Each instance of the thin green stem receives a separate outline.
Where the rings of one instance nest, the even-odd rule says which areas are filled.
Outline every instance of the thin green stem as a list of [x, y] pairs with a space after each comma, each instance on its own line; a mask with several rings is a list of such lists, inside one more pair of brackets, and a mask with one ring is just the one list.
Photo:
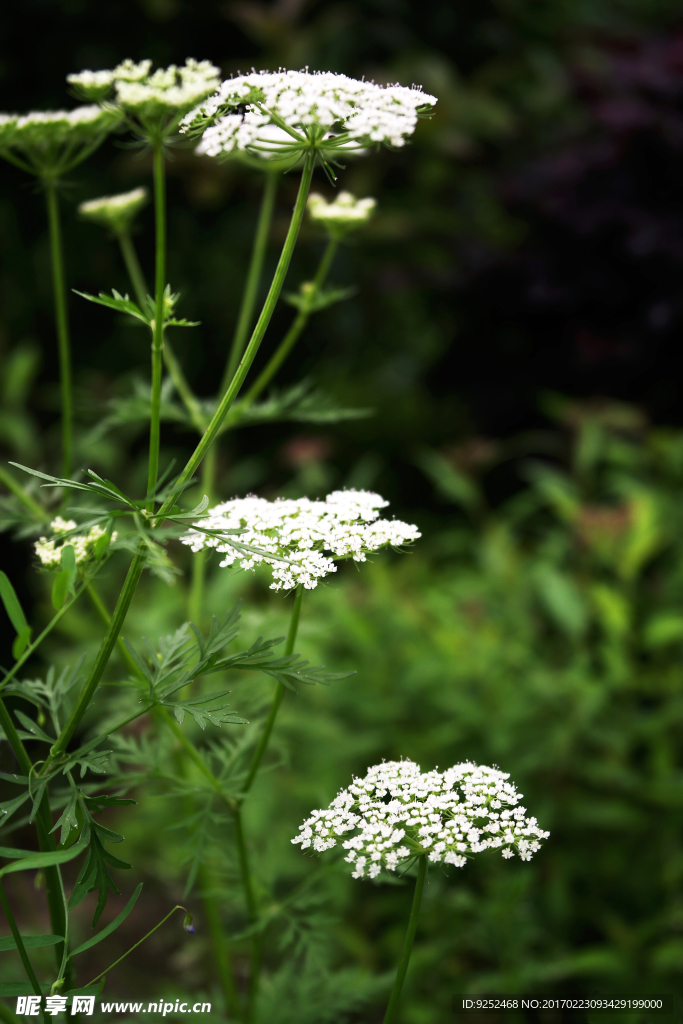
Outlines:
[[[285, 688], [278, 682], [268, 715], [258, 744], [251, 761], [240, 799], [239, 805], [234, 814], [235, 839], [237, 844], [240, 872], [250, 917], [255, 924], [258, 919], [258, 908], [255, 898], [248, 860], [248, 854], [244, 838], [241, 811], [241, 806], [253, 782], [267, 747], [283, 696]], [[262, 958], [262, 935], [256, 933], [253, 938], [248, 992], [247, 1021], [252, 1020], [260, 977]], [[285, 656], [292, 655], [298, 630], [303, 596], [303, 589], [300, 585], [296, 590], [285, 649]]]
[[[203, 615], [204, 588], [206, 576], [206, 570], [210, 552], [205, 547], [194, 555], [192, 563], [192, 574], [191, 585], [188, 603], [188, 618], [197, 624], [201, 624]], [[202, 466], [201, 487], [202, 494], [209, 498], [209, 504], [212, 505], [214, 500], [215, 478], [217, 458], [217, 446], [213, 445], [208, 451]]]
[[418, 857], [418, 870], [410, 916], [395, 980], [382, 1024], [391, 1024], [394, 1020], [403, 985], [408, 968], [415, 936], [424, 887], [427, 867], [427, 856], [423, 854]]
[[[25, 971], [35, 994], [42, 997], [42, 991], [29, 958], [5, 892], [4, 887], [0, 880], [0, 904], [5, 913]], [[42, 1015], [43, 1021], [47, 1020], [44, 1009]]]
[[238, 1019], [240, 1010], [238, 994], [230, 966], [230, 952], [218, 909], [218, 903], [210, 893], [210, 876], [206, 867], [202, 865], [198, 873], [198, 879], [200, 887], [203, 911], [211, 943], [211, 947], [216, 969], [224, 999], [231, 1018]]
[[69, 329], [64, 274], [63, 248], [55, 180], [47, 177], [45, 184], [52, 268], [55, 318], [59, 357], [61, 398], [62, 434], [62, 472], [64, 477], [71, 477], [73, 457], [73, 400]]
[[240, 405], [240, 409], [250, 406], [269, 384], [281, 366], [305, 328], [313, 311], [316, 298], [328, 274], [338, 247], [338, 241], [332, 238], [328, 243], [309, 291], [306, 304], [301, 309], [273, 355], [254, 383], [248, 390], [243, 401]]
[[164, 293], [166, 285], [166, 231], [164, 147], [162, 142], [157, 142], [154, 147], [153, 163], [156, 242], [155, 297], [155, 313], [153, 325], [149, 460], [147, 488], [147, 511], [154, 511], [154, 494], [158, 476], [160, 437], [160, 413], [163, 358]]
[[195, 450], [177, 479], [175, 488], [163, 504], [156, 517], [158, 522], [172, 508], [184, 485], [194, 474], [216, 437], [224, 420], [236, 397], [259, 349], [279, 297], [292, 256], [305, 210], [306, 202], [315, 164], [316, 154], [313, 148], [306, 157], [298, 193], [289, 228], [272, 282], [259, 317], [248, 345], [230, 384]]
[[[281, 702], [286, 688], [278, 682], [268, 715], [258, 744], [251, 761], [242, 791], [241, 802], [251, 787], [256, 775], [268, 744]], [[292, 655], [299, 625], [303, 594], [303, 587], [298, 586], [295, 592], [294, 605], [292, 610], [284, 654], [285, 656]]]
[[219, 393], [222, 394], [227, 388], [234, 375], [244, 350], [253, 318], [272, 219], [280, 173], [269, 171], [266, 175], [250, 263], [235, 330]]
[[29, 511], [31, 511], [36, 518], [42, 520], [46, 518], [47, 512], [39, 503], [32, 498], [4, 466], [0, 465], [0, 483], [4, 484], [6, 488], [20, 500]]
[[7, 1007], [4, 1004], [0, 1003], [0, 1019], [6, 1024], [20, 1024], [19, 1018]]
[[198, 400], [191, 388], [174, 353], [169, 344], [168, 340], [164, 337], [163, 357], [170, 376], [197, 432], [201, 435], [206, 427], [207, 422]]
[[187, 914], [186, 907], [177, 904], [162, 920], [125, 953], [96, 976], [83, 987], [88, 988], [120, 963], [153, 934], [178, 910], [183, 910]]
[[[64, 897], [64, 893], [59, 865], [44, 868], [44, 874], [50, 919], [53, 934], [64, 936], [67, 934], [67, 921]], [[4, 701], [0, 697], [0, 724], [20, 768], [25, 775], [29, 775], [32, 769], [32, 763], [20, 737]], [[42, 852], [52, 852], [57, 848], [51, 831], [53, 825], [49, 807], [49, 798], [46, 791], [39, 806], [36, 821], [39, 846]], [[55, 957], [57, 968], [61, 967], [65, 943], [55, 945]]]
[[2, 692], [19, 670], [81, 595], [104, 565], [104, 561], [99, 564], [94, 572], [88, 577], [55, 615], [35, 640], [28, 646], [12, 668], [6, 674], [0, 682], [0, 692]]
[[146, 549], [141, 545], [130, 566], [108, 627], [87, 680], [69, 717], [52, 748], [43, 769], [43, 774], [55, 759], [62, 755], [85, 713], [96, 690], [118, 638], [144, 567], [146, 559]]
[[138, 304], [144, 311], [146, 307], [146, 297], [148, 293], [148, 289], [140, 263], [129, 230], [117, 234], [123, 260], [131, 282]]

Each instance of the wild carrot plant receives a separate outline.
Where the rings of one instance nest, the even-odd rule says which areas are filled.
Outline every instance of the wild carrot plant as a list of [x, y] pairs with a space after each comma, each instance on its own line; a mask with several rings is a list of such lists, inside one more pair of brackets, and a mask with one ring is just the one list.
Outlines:
[[[402, 147], [437, 100], [414, 87], [382, 86], [337, 75], [286, 71], [242, 75], [220, 83], [219, 70], [206, 61], [153, 70], [150, 61], [124, 61], [112, 71], [86, 71], [67, 76], [71, 90], [90, 105], [67, 111], [0, 118], [0, 154], [40, 180], [47, 200], [62, 399], [61, 474], [14, 464], [42, 483], [44, 502], [22, 485], [16, 472], [3, 467], [0, 475], [36, 529], [35, 565], [50, 577], [54, 615], [35, 638], [9, 577], [0, 575], [0, 593], [15, 634], [13, 662], [0, 683], [0, 722], [15, 762], [17, 795], [1, 807], [5, 830], [25, 821], [35, 826], [37, 850], [1, 848], [0, 897], [26, 977], [25, 993], [62, 1000], [99, 992], [121, 958], [91, 979], [79, 972], [79, 956], [123, 923], [141, 894], [139, 885], [114, 921], [74, 948], [69, 913], [95, 892], [92, 925], [95, 929], [127, 863], [110, 851], [124, 838], [97, 820], [106, 808], [124, 806], [158, 769], [159, 749], [167, 761], [162, 777], [193, 837], [185, 902], [200, 898], [226, 1017], [244, 1021], [263, 1019], [259, 995], [265, 935], [274, 916], [263, 900], [264, 885], [255, 874], [243, 810], [263, 765], [283, 699], [301, 685], [330, 684], [353, 674], [310, 665], [295, 649], [305, 597], [345, 559], [361, 563], [378, 549], [402, 547], [420, 538], [415, 526], [380, 516], [388, 502], [370, 491], [338, 490], [321, 500], [222, 495], [215, 455], [222, 434], [248, 423], [272, 424], [302, 412], [314, 419], [316, 398], [301, 385], [265, 396], [314, 313], [346, 297], [346, 290], [326, 286], [338, 247], [373, 215], [375, 201], [342, 191], [333, 202], [310, 190], [316, 173], [334, 185], [346, 159], [371, 159], [376, 146]], [[65, 260], [57, 199], [64, 176], [115, 131], [151, 155], [156, 252], [151, 294], [134, 243], [133, 224], [150, 195], [145, 187], [81, 203], [79, 216], [107, 229], [118, 244], [132, 292], [79, 296], [144, 325], [152, 349], [145, 414], [149, 425], [146, 490], [140, 495], [81, 466], [78, 431], [74, 427]], [[335, 835], [362, 829], [343, 843], [358, 878], [413, 861], [419, 870], [414, 909], [386, 1019], [393, 1019], [408, 963], [428, 860], [461, 866], [469, 855], [490, 846], [529, 857], [545, 834], [526, 815], [504, 773], [468, 765], [424, 775], [407, 761], [381, 766], [301, 827], [300, 844], [320, 850], [336, 845]], [[216, 160], [240, 160], [263, 180], [263, 197], [232, 342], [216, 375], [219, 391], [209, 399], [195, 395], [168, 337], [174, 328], [198, 328], [182, 316], [167, 274], [166, 166], [171, 147], [196, 143], [196, 153]], [[239, 648], [240, 608], [206, 607], [207, 561], [214, 551], [220, 555], [219, 570], [270, 570], [272, 587], [291, 608], [287, 636], [269, 636]], [[187, 623], [154, 643], [123, 638], [122, 629], [144, 572], [172, 581], [178, 540], [193, 552]], [[103, 634], [95, 655], [31, 680], [25, 674], [39, 645], [84, 596], [101, 618]], [[268, 336], [306, 211], [328, 236], [318, 270], [288, 298], [297, 314], [277, 345]], [[43, 870], [52, 933], [22, 937], [3, 889], [5, 876], [27, 868]], [[259, 311], [266, 250], [279, 186], [284, 175], [299, 174], [298, 191], [279, 257]], [[215, 874], [216, 850], [232, 846], [246, 923], [236, 939], [226, 931]], [[161, 428], [164, 401], [173, 391], [181, 404], [178, 414], [196, 437], [196, 447], [181, 470], [162, 459]], [[268, 709], [248, 721], [225, 685], [233, 673], [264, 675], [274, 685]], [[127, 572], [114, 606], [108, 609], [96, 583], [104, 567], [127, 562]], [[41, 978], [32, 965], [31, 949], [53, 944], [55, 972]], [[136, 739], [127, 726], [146, 715], [158, 750]], [[81, 857], [76, 884], [67, 892], [61, 865]], [[249, 942], [248, 969], [235, 971], [233, 947]], [[111, 677], [117, 655], [117, 699], [105, 696], [100, 684]], [[263, 343], [271, 353], [259, 375], [248, 376]], [[209, 743], [196, 743], [191, 722], [205, 730], [221, 729]], [[203, 496], [195, 508], [186, 507], [185, 494], [199, 482]], [[176, 905], [151, 930], [182, 909], [186, 931], [193, 930], [190, 912]], [[324, 408], [330, 422], [354, 412]]]

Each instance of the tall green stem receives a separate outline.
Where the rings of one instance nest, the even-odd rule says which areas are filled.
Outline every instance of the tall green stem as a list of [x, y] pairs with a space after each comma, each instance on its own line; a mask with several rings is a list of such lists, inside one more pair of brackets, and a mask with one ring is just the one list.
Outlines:
[[[5, 914], [25, 971], [35, 994], [41, 996], [41, 988], [29, 958], [6, 895], [2, 882], [0, 882], [0, 904]], [[43, 1010], [42, 1015], [43, 1021], [47, 1020]]]
[[[278, 682], [268, 715], [258, 744], [251, 761], [238, 806], [233, 816], [235, 834], [241, 878], [251, 922], [256, 923], [258, 919], [258, 907], [255, 897], [244, 836], [241, 812], [241, 805], [253, 782], [268, 744], [284, 693], [284, 687]], [[262, 936], [258, 933], [253, 936], [248, 994], [247, 1013], [247, 1022], [252, 1020], [259, 981], [262, 958]], [[303, 589], [300, 585], [296, 590], [285, 649], [285, 657], [293, 653], [300, 617], [303, 595]]]
[[166, 220], [164, 148], [162, 142], [157, 142], [154, 147], [153, 163], [156, 242], [155, 297], [155, 312], [152, 343], [152, 367], [149, 456], [146, 511], [154, 511], [154, 500], [152, 496], [155, 490], [158, 476], [160, 437], [160, 415], [163, 355], [164, 295], [166, 283]]
[[51, 255], [55, 318], [59, 357], [61, 401], [62, 445], [62, 471], [64, 477], [71, 477], [73, 458], [73, 399], [69, 328], [64, 276], [64, 265], [62, 237], [55, 181], [46, 177], [45, 184]]
[[[188, 603], [188, 618], [197, 624], [202, 622], [204, 589], [209, 551], [204, 548], [195, 554], [192, 564], [192, 574], [191, 585]], [[214, 502], [215, 477], [217, 458], [217, 448], [215, 444], [209, 450], [202, 466], [201, 486], [202, 494], [208, 496], [210, 506]]]
[[[62, 882], [60, 869], [58, 864], [44, 869], [44, 874], [51, 926], [53, 934], [65, 936], [67, 932], [67, 924]], [[30, 775], [32, 764], [4, 701], [0, 697], [0, 724], [20, 768], [25, 775]], [[57, 848], [51, 831], [53, 825], [49, 807], [49, 799], [46, 792], [39, 806], [36, 821], [39, 846], [42, 852], [52, 852]], [[60, 969], [63, 957], [64, 943], [55, 945], [55, 957], [57, 968]]]
[[118, 234], [118, 239], [123, 260], [132, 285], [139, 307], [144, 310], [146, 306], [147, 286], [141, 266], [129, 231], [125, 231]]
[[[250, 789], [258, 770], [268, 744], [281, 702], [285, 692], [285, 687], [278, 682], [268, 715], [259, 742], [252, 758], [242, 790], [242, 801]], [[298, 586], [295, 592], [294, 606], [292, 610], [284, 654], [285, 656], [292, 655], [297, 634], [303, 597], [303, 587]]]
[[248, 345], [230, 384], [195, 450], [177, 480], [175, 490], [166, 500], [156, 517], [161, 518], [174, 504], [186, 481], [192, 477], [215, 439], [225, 418], [237, 395], [257, 353], [273, 314], [287, 273], [302, 221], [316, 159], [315, 149], [311, 149], [306, 157], [298, 193], [287, 235], [269, 291]]
[[239, 1002], [238, 995], [230, 966], [230, 952], [218, 909], [218, 903], [210, 893], [211, 876], [205, 866], [200, 866], [198, 876], [205, 919], [211, 942], [212, 952], [218, 976], [226, 1005], [231, 1017], [235, 1019], [239, 1018]]
[[399, 1000], [409, 963], [415, 936], [423, 893], [427, 867], [427, 856], [423, 854], [418, 857], [418, 870], [410, 916], [404, 940], [402, 952], [394, 984], [383, 1020], [383, 1024], [390, 1024], [394, 1021]]
[[108, 627], [87, 680], [69, 717], [52, 748], [43, 769], [43, 773], [47, 770], [53, 761], [64, 753], [68, 744], [86, 711], [99, 683], [117, 641], [144, 567], [146, 556], [146, 549], [141, 545], [130, 566]]
[[220, 388], [219, 394], [225, 391], [233, 377], [243, 353], [252, 321], [258, 292], [272, 219], [279, 178], [279, 172], [267, 171], [265, 177], [265, 181], [252, 253], [245, 286], [231, 347]]
[[338, 241], [331, 238], [326, 248], [308, 294], [306, 303], [301, 309], [273, 355], [254, 383], [248, 390], [243, 400], [242, 407], [251, 405], [268, 385], [277, 372], [305, 328], [313, 310], [318, 293], [327, 276], [338, 247]]

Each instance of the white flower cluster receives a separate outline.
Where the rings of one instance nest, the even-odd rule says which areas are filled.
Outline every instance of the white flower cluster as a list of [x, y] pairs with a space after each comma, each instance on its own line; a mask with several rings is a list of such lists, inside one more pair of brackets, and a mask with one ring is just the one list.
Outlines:
[[334, 237], [340, 237], [367, 222], [372, 216], [376, 206], [376, 200], [370, 197], [363, 199], [358, 199], [351, 193], [347, 191], [341, 191], [332, 202], [328, 203], [320, 193], [311, 193], [308, 199], [307, 208], [310, 218], [319, 223]]
[[185, 114], [218, 88], [220, 81], [220, 70], [208, 61], [197, 61], [189, 57], [183, 66], [172, 65], [152, 72], [150, 59], [136, 63], [128, 59], [110, 71], [85, 71], [67, 76], [67, 81], [83, 97], [103, 102], [108, 100], [125, 113], [137, 119], [143, 126], [170, 129]]
[[[303, 143], [313, 140], [319, 148], [329, 151], [338, 146], [362, 148], [372, 142], [402, 146], [415, 129], [419, 114], [436, 104], [436, 98], [417, 89], [394, 85], [384, 87], [335, 73], [281, 70], [277, 72], [253, 72], [223, 82], [215, 95], [184, 118], [181, 128], [205, 128], [198, 151], [215, 157], [236, 150], [250, 150], [257, 153], [280, 147], [284, 152], [300, 150]], [[281, 135], [272, 136], [272, 124], [281, 129]]]
[[333, 492], [323, 501], [313, 501], [307, 498], [267, 500], [253, 496], [229, 501], [218, 505], [200, 522], [193, 524], [206, 530], [225, 531], [242, 530], [234, 539], [238, 544], [258, 548], [260, 553], [239, 551], [227, 536], [212, 535], [192, 529], [180, 539], [195, 552], [203, 548], [214, 548], [225, 555], [220, 567], [239, 564], [240, 568], [254, 570], [258, 564], [270, 565], [273, 577], [272, 590], [291, 589], [298, 585], [314, 590], [321, 578], [336, 570], [334, 559], [351, 558], [358, 562], [365, 561], [368, 553], [387, 546], [397, 547], [421, 537], [416, 527], [397, 520], [380, 520], [378, 510], [389, 504], [378, 495], [366, 491], [346, 490]]
[[104, 109], [97, 105], [80, 106], [72, 110], [42, 111], [21, 115], [0, 114], [0, 153], [10, 159], [13, 153], [28, 163], [28, 168], [36, 173], [61, 170], [72, 167], [88, 154], [119, 124], [121, 117], [117, 112]]
[[[74, 520], [65, 520], [58, 515], [49, 525], [54, 535], [63, 537], [63, 542], [59, 545], [55, 539], [40, 538], [34, 545], [36, 554], [43, 565], [49, 568], [56, 569], [60, 568], [62, 549], [66, 543], [74, 548], [76, 564], [81, 563], [87, 560], [93, 553], [94, 547], [98, 540], [106, 534], [106, 530], [102, 526], [94, 525], [87, 534], [77, 535], [70, 537], [62, 536], [78, 528]], [[115, 541], [118, 533], [113, 532], [111, 536], [111, 544]]]
[[458, 764], [442, 773], [437, 770], [425, 773], [411, 760], [381, 763], [369, 769], [364, 779], [355, 778], [348, 789], [343, 789], [327, 809], [315, 811], [300, 827], [300, 833], [292, 842], [320, 853], [337, 845], [337, 837], [355, 833], [341, 844], [348, 853], [345, 860], [353, 866], [353, 878], [376, 877], [383, 868], [394, 872], [401, 862], [424, 853], [431, 862], [463, 867], [470, 855], [490, 849], [500, 849], [504, 858], [513, 857], [515, 850], [522, 860], [529, 860], [549, 834], [540, 829], [535, 818], [526, 818], [526, 808], [518, 805], [522, 797], [508, 780], [510, 775], [497, 769], [469, 763]]
[[127, 192], [111, 196], [106, 196], [82, 202], [78, 207], [78, 212], [83, 218], [102, 225], [119, 234], [128, 230], [132, 221], [140, 209], [148, 202], [149, 195], [148, 188], [140, 187]]

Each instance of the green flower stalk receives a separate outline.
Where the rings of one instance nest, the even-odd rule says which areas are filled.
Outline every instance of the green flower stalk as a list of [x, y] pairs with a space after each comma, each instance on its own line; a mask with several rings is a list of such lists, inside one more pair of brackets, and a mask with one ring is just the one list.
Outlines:
[[395, 873], [401, 866], [417, 862], [416, 886], [402, 952], [383, 1024], [391, 1024], [394, 1020], [413, 945], [428, 863], [464, 867], [472, 856], [488, 850], [499, 850], [506, 860], [516, 855], [526, 862], [540, 849], [541, 842], [549, 837], [520, 804], [522, 797], [503, 771], [467, 762], [444, 771], [423, 772], [415, 762], [409, 761], [385, 762], [370, 768], [363, 779], [355, 778], [347, 789], [342, 789], [327, 809], [317, 810], [299, 827], [299, 834], [291, 842], [321, 853], [340, 844], [348, 853], [344, 860], [352, 866], [352, 878], [376, 878], [384, 871]]
[[0, 156], [21, 169], [41, 179], [45, 190], [53, 282], [55, 323], [58, 345], [60, 373], [62, 436], [62, 473], [70, 477], [73, 464], [73, 396], [68, 313], [64, 275], [64, 258], [57, 190], [59, 180], [89, 156], [120, 123], [121, 114], [91, 105], [68, 111], [35, 112], [25, 115], [0, 115]]

